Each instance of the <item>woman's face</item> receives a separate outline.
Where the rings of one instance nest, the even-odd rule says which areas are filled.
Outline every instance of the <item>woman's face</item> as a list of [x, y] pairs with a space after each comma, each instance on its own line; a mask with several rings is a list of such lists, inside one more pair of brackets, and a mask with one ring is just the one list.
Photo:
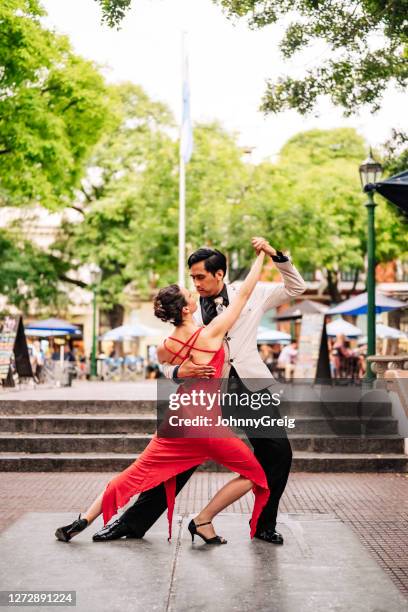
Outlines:
[[192, 293], [187, 289], [185, 288], [181, 288], [181, 292], [183, 295], [188, 305], [184, 308], [188, 308], [190, 312], [190, 314], [193, 314], [197, 309], [197, 303], [196, 299]]

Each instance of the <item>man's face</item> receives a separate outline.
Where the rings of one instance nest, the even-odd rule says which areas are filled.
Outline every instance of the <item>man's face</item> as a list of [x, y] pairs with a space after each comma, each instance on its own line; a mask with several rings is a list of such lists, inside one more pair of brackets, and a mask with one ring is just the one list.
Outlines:
[[200, 296], [207, 297], [216, 296], [222, 289], [224, 283], [223, 278], [223, 270], [218, 270], [214, 275], [206, 270], [204, 261], [200, 261], [200, 262], [193, 264], [190, 269], [190, 275], [194, 283], [196, 289]]

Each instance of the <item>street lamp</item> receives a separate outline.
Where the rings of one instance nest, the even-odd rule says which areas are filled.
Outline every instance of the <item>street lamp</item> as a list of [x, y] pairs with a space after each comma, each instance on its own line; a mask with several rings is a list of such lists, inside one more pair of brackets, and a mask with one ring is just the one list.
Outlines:
[[97, 301], [97, 291], [101, 278], [102, 272], [98, 265], [92, 262], [89, 267], [89, 271], [91, 283], [91, 287], [93, 294], [93, 312], [92, 335], [92, 346], [91, 357], [90, 378], [94, 380], [97, 376], [97, 369], [96, 350], [97, 346], [96, 327]]
[[[374, 160], [370, 147], [369, 156], [359, 167], [360, 178], [363, 191], [367, 194], [368, 200], [365, 205], [368, 213], [367, 261], [367, 358], [375, 354], [376, 348], [376, 316], [375, 293], [375, 210], [374, 193], [376, 189], [376, 184], [380, 179], [382, 172], [382, 167], [380, 163]], [[371, 369], [371, 365], [367, 359], [366, 374], [366, 380], [373, 380], [375, 376]]]

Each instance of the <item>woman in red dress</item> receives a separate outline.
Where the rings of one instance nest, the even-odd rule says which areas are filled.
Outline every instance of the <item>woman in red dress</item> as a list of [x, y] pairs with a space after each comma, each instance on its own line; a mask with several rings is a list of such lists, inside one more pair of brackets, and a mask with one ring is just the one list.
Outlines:
[[[86, 512], [70, 525], [58, 528], [55, 535], [59, 540], [68, 541], [85, 528], [103, 512], [104, 525], [135, 495], [164, 483], [167, 497], [170, 540], [175, 497], [176, 475], [211, 458], [239, 475], [220, 489], [205, 508], [191, 521], [188, 528], [194, 540], [195, 533], [211, 544], [223, 544], [227, 541], [216, 535], [211, 522], [218, 513], [252, 489], [255, 495], [255, 500], [250, 529], [251, 539], [255, 533], [259, 516], [270, 494], [264, 471], [252, 452], [242, 440], [234, 436], [231, 430], [226, 427], [214, 436], [209, 437], [203, 429], [197, 431], [197, 437], [160, 437], [156, 434], [137, 460], [111, 481]], [[209, 364], [215, 367], [214, 381], [192, 382], [196, 390], [207, 383], [217, 383], [216, 379], [221, 377], [224, 360], [223, 338], [238, 318], [259, 279], [265, 254], [261, 251], [257, 257], [235, 300], [206, 327], [198, 327], [193, 318], [198, 305], [188, 290], [173, 284], [161, 290], [155, 300], [155, 314], [162, 320], [172, 322], [175, 326], [174, 331], [158, 350], [162, 361], [168, 361], [176, 365], [191, 357], [195, 362]], [[218, 404], [214, 409], [213, 416], [221, 415]], [[182, 385], [177, 392], [185, 390]]]

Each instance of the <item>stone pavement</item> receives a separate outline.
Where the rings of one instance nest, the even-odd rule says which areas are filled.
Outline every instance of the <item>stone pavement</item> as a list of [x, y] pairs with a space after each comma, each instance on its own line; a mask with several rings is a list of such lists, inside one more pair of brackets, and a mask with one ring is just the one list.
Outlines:
[[157, 384], [155, 380], [142, 380], [137, 382], [127, 382], [73, 381], [72, 387], [51, 387], [43, 385], [38, 385], [33, 387], [28, 384], [19, 388], [0, 388], [0, 400], [18, 400], [22, 401], [31, 400], [45, 401], [50, 400], [97, 400], [99, 399], [107, 401], [112, 400], [156, 400], [156, 388]]
[[[401, 593], [408, 595], [408, 476], [400, 474], [332, 474], [292, 473], [281, 502], [278, 528], [286, 534], [285, 551], [292, 551], [293, 545], [312, 547], [312, 558], [319, 556], [314, 544], [315, 538], [320, 538], [320, 524], [324, 530], [334, 527], [334, 531], [324, 532], [327, 539], [337, 538], [349, 540], [352, 531], [381, 573], [389, 576]], [[25, 536], [32, 537], [32, 528], [23, 522], [26, 513], [40, 513], [43, 517], [36, 518], [45, 530], [49, 513], [65, 513], [64, 517], [60, 516], [55, 524], [63, 524], [66, 516], [70, 521], [79, 511], [83, 510], [106, 485], [112, 474], [104, 473], [12, 473], [0, 473], [0, 530], [5, 534], [14, 529], [12, 533], [19, 534], [26, 551], [30, 551]], [[231, 475], [224, 473], [196, 473], [177, 498], [176, 513], [184, 517], [197, 511]], [[252, 496], [248, 495], [228, 508], [228, 517], [238, 521], [237, 531], [243, 529], [240, 518], [251, 512]], [[249, 567], [254, 585], [256, 565], [253, 557], [248, 557], [248, 548], [242, 548], [234, 566]], [[235, 544], [241, 540], [248, 546], [247, 534], [242, 539], [234, 534], [234, 523], [221, 524], [217, 518], [216, 527], [220, 533], [226, 533]], [[259, 543], [266, 548], [269, 564], [284, 556], [284, 563], [290, 564], [290, 559], [278, 549]], [[287, 592], [287, 583], [277, 578], [275, 565], [269, 582], [275, 592]], [[380, 612], [390, 612], [393, 608], [381, 607], [379, 599], [377, 607], [369, 608], [348, 607], [354, 611], [359, 609]], [[343, 544], [337, 544], [331, 552], [339, 564]], [[154, 536], [159, 552], [166, 544], [155, 530]], [[204, 569], [200, 566], [194, 579], [198, 590]], [[294, 524], [299, 523], [304, 533], [303, 540], [306, 544], [299, 544], [299, 530]], [[353, 539], [352, 551], [358, 551], [359, 560], [361, 550]], [[365, 555], [363, 566], [374, 567]], [[369, 592], [373, 584], [370, 578], [364, 588]], [[191, 609], [204, 610], [190, 600]], [[154, 576], [150, 575], [151, 587], [156, 589]], [[235, 608], [222, 608], [218, 604], [211, 609], [230, 610]], [[284, 574], [289, 581], [290, 574], [285, 564]], [[83, 534], [84, 538], [93, 533], [93, 528]], [[359, 576], [363, 570], [360, 566], [354, 569]], [[292, 568], [294, 577], [299, 572], [297, 566]], [[300, 565], [309, 564], [307, 555]], [[338, 612], [344, 608], [326, 607]], [[299, 612], [306, 608], [300, 607], [292, 610]], [[172, 607], [175, 612], [185, 609]], [[2, 554], [4, 541], [0, 539]], [[192, 592], [193, 585], [185, 588]], [[174, 527], [175, 539], [177, 531], [175, 522]], [[54, 529], [55, 519], [50, 519]], [[258, 607], [269, 611], [275, 609]], [[260, 550], [257, 542], [255, 551]], [[114, 567], [119, 567], [116, 559]], [[287, 608], [276, 609], [282, 612]], [[73, 545], [80, 543], [79, 538]], [[222, 598], [219, 590], [217, 597]], [[324, 597], [320, 591], [318, 597]], [[237, 610], [246, 609], [238, 606]]]
[[366, 551], [352, 530], [331, 515], [283, 515], [280, 526], [287, 543], [282, 547], [272, 547], [260, 541], [250, 541], [248, 535], [248, 514], [222, 514], [217, 519], [217, 529], [229, 540], [226, 546], [210, 547], [200, 541], [193, 545], [186, 527], [191, 516], [180, 517], [172, 542], [166, 542], [167, 526], [165, 518], [159, 521], [144, 540], [121, 541], [105, 544], [94, 544], [91, 539], [92, 530], [86, 531], [68, 545], [52, 538], [55, 527], [70, 521], [73, 513], [27, 513], [0, 536], [1, 551], [0, 570], [2, 590], [51, 590], [76, 592], [76, 609], [80, 612], [138, 612], [154, 610], [170, 612], [208, 611], [311, 612], [371, 612], [375, 611], [398, 612], [408, 608], [402, 595]]

